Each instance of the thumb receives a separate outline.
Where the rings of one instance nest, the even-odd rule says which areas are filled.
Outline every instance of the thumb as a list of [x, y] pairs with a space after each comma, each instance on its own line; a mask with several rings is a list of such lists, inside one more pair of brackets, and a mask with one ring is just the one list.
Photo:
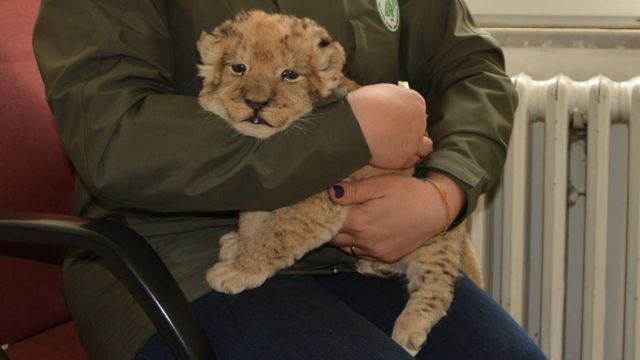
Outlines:
[[360, 204], [372, 199], [377, 198], [376, 186], [372, 186], [371, 178], [350, 182], [342, 182], [332, 186], [329, 192], [330, 197], [333, 202], [342, 205], [349, 205]]

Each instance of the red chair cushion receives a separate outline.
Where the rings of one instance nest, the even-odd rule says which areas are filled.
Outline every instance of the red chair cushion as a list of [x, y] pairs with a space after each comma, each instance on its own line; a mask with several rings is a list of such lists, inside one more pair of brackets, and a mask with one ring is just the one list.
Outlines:
[[31, 360], [36, 359], [59, 360], [81, 360], [88, 359], [88, 356], [82, 347], [73, 322], [69, 321], [38, 335], [13, 345], [6, 351], [11, 360]]
[[[73, 190], [73, 172], [58, 137], [55, 123], [44, 98], [44, 87], [36, 65], [31, 43], [32, 32], [39, 6], [40, 0], [23, 0], [19, 1], [0, 1], [0, 13], [6, 15], [0, 23], [0, 100], [0, 193], [0, 212], [25, 212], [70, 213]], [[2, 243], [0, 247], [0, 320], [0, 344], [11, 343], [43, 329], [49, 329], [69, 319], [69, 314], [65, 306], [62, 293], [62, 275], [60, 265], [65, 249], [52, 247], [24, 246]], [[63, 336], [69, 336], [74, 352], [83, 351], [72, 326], [67, 326], [60, 331], [56, 330], [51, 339], [42, 334], [45, 343], [56, 347], [47, 349], [34, 346], [36, 337], [13, 347], [9, 354], [45, 349], [41, 354], [25, 357], [29, 359], [52, 359], [58, 348], [65, 351]], [[65, 359], [79, 358], [62, 356]]]
[[17, 245], [0, 243], [0, 289], [2, 289], [2, 305], [0, 309], [0, 343], [11, 343], [68, 320], [70, 316], [63, 298], [62, 279], [62, 273], [59, 263], [65, 249], [57, 247]]
[[39, 0], [0, 1], [0, 13], [7, 15], [0, 24], [0, 42], [2, 46], [0, 53], [0, 119], [0, 189], [0, 211], [20, 211], [66, 213], [70, 212], [73, 187], [73, 173], [59, 140], [52, 114], [45, 101], [43, 84], [36, 65], [31, 43], [32, 32], [39, 5]]

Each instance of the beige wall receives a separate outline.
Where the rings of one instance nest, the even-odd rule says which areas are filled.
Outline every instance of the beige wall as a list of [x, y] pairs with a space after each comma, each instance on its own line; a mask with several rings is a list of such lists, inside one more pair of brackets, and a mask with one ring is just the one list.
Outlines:
[[473, 13], [480, 15], [517, 15], [540, 16], [635, 16], [640, 16], [640, 1], [636, 0], [609, 0], [605, 1], [601, 0], [465, 0]]
[[483, 26], [516, 27], [545, 27], [568, 28], [615, 28], [636, 29], [640, 28], [640, 0], [501, 0], [466, 0], [477, 22]]

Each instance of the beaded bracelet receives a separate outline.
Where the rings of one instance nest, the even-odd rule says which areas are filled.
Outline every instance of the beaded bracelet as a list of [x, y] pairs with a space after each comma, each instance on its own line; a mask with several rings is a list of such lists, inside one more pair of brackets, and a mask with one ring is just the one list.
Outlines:
[[443, 191], [438, 184], [429, 178], [423, 178], [422, 180], [429, 183], [434, 186], [434, 187], [438, 192], [445, 206], [446, 210], [446, 216], [447, 224], [444, 228], [439, 235], [442, 236], [446, 234], [453, 220], [452, 218], [450, 221], [451, 215], [451, 210], [448, 198], [447, 192]]

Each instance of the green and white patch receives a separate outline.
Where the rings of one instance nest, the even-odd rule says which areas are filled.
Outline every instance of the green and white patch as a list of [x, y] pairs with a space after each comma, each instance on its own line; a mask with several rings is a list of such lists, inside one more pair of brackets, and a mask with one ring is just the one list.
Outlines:
[[377, 0], [377, 7], [382, 20], [385, 25], [390, 31], [395, 32], [399, 27], [400, 19], [400, 15], [399, 6], [397, 0]]

